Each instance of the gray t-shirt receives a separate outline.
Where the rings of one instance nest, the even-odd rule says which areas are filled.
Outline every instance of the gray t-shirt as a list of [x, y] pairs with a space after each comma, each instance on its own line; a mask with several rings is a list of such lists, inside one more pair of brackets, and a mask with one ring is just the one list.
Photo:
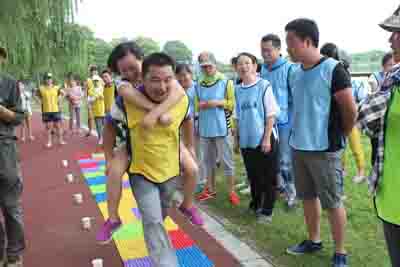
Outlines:
[[15, 131], [15, 127], [20, 124], [23, 120], [25, 116], [20, 95], [17, 89], [16, 81], [11, 77], [5, 74], [0, 73], [0, 104], [6, 108], [15, 112], [16, 116], [15, 121], [9, 122], [3, 121], [0, 117], [0, 141], [8, 139], [8, 140], [12, 140], [12, 139], [16, 140]]

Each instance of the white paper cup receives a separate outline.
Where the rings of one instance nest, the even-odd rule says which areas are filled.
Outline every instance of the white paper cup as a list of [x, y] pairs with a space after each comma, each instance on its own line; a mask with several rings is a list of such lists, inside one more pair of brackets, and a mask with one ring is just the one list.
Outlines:
[[73, 197], [75, 204], [81, 204], [83, 201], [83, 195], [80, 193], [75, 193], [77, 194], [73, 194]]
[[66, 160], [62, 160], [62, 164], [64, 167], [68, 167], [68, 161]]
[[89, 217], [83, 217], [81, 220], [83, 229], [86, 230], [90, 230], [91, 228], [91, 218]]
[[66, 179], [68, 183], [73, 183], [74, 182], [74, 178], [73, 174], [67, 174]]
[[95, 267], [103, 267], [103, 259], [97, 258], [99, 259], [96, 259], [92, 260], [92, 266]]

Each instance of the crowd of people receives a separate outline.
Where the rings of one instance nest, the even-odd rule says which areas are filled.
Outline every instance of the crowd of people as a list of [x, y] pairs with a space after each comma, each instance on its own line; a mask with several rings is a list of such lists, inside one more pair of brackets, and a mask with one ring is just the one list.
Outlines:
[[[305, 240], [288, 247], [287, 254], [298, 255], [317, 252], [324, 249], [320, 234], [321, 209], [326, 209], [335, 246], [330, 266], [339, 267], [349, 266], [349, 257], [345, 248], [346, 211], [343, 203], [344, 195], [343, 181], [346, 161], [343, 153], [348, 142], [356, 161], [357, 173], [353, 179], [357, 184], [367, 179], [378, 215], [382, 222], [392, 266], [400, 267], [400, 212], [397, 192], [400, 182], [396, 175], [396, 163], [400, 156], [398, 129], [400, 122], [400, 68], [396, 63], [400, 62], [400, 8], [379, 26], [392, 33], [389, 41], [393, 52], [382, 58], [382, 71], [372, 74], [368, 81], [372, 90], [357, 80], [351, 79], [350, 71], [351, 63], [336, 44], [328, 43], [320, 47], [318, 25], [311, 19], [295, 19], [285, 26], [288, 59], [282, 56], [282, 40], [275, 34], [268, 34], [261, 39], [260, 47], [263, 63], [259, 64], [256, 56], [246, 51], [231, 58], [236, 77], [229, 79], [217, 69], [217, 61], [212, 52], [201, 52], [197, 58], [202, 71], [196, 78], [190, 65], [175, 63], [174, 59], [163, 53], [154, 53], [145, 57], [142, 48], [134, 42], [121, 43], [112, 50], [107, 63], [108, 68], [99, 75], [96, 67], [91, 65], [89, 78], [83, 83], [71, 72], [62, 86], [54, 85], [51, 72], [45, 74], [42, 85], [33, 95], [25, 90], [22, 82], [16, 82], [2, 74], [0, 81], [1, 92], [0, 114], [1, 172], [0, 180], [1, 200], [8, 240], [7, 253], [8, 266], [19, 266], [24, 245], [19, 199], [22, 188], [18, 165], [11, 155], [16, 155], [13, 128], [23, 122], [20, 134], [21, 140], [35, 141], [31, 128], [31, 99], [36, 98], [41, 105], [42, 117], [47, 133], [46, 147], [51, 148], [55, 134], [60, 145], [65, 144], [63, 129], [63, 98], [69, 102], [69, 129], [72, 134], [81, 134], [81, 109], [86, 101], [89, 136], [96, 127], [98, 142], [103, 148], [106, 160], [108, 218], [98, 231], [97, 242], [107, 245], [112, 239], [112, 235], [122, 224], [118, 214], [118, 207], [122, 190], [121, 177], [127, 171], [135, 199], [142, 216], [144, 236], [150, 256], [157, 267], [178, 266], [176, 255], [163, 224], [177, 187], [182, 186], [183, 200], [177, 208], [193, 225], [202, 226], [203, 220], [193, 201], [206, 202], [217, 196], [216, 170], [222, 166], [227, 188], [226, 200], [235, 208], [241, 201], [235, 173], [234, 151], [241, 153], [247, 176], [242, 193], [249, 192], [248, 216], [254, 216], [260, 225], [272, 224], [276, 197], [281, 194], [290, 210], [302, 201], [307, 234]], [[360, 130], [371, 138], [373, 171], [371, 176], [366, 176], [366, 165]], [[0, 54], [6, 59], [4, 48]]]

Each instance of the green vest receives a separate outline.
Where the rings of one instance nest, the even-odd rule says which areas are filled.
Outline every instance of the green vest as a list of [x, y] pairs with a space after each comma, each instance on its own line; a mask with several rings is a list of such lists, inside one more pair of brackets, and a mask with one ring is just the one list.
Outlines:
[[378, 216], [385, 221], [396, 225], [400, 225], [400, 148], [400, 87], [396, 87], [393, 93], [390, 103], [386, 120], [385, 142], [384, 155], [384, 163], [383, 176], [380, 182], [375, 200]]

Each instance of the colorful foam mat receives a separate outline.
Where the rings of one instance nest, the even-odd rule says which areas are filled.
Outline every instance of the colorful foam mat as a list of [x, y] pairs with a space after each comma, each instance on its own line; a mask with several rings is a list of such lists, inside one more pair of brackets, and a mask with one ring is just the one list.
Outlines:
[[[140, 213], [130, 187], [128, 176], [124, 175], [122, 183], [123, 185], [122, 196], [119, 208], [119, 212], [123, 225], [113, 236], [116, 246], [123, 261], [125, 267], [151, 267], [153, 266], [148, 254], [144, 239]], [[80, 167], [94, 199], [96, 201], [104, 219], [108, 218], [107, 204], [106, 185], [107, 178], [105, 174], [105, 162], [103, 153], [80, 156], [78, 160]], [[164, 223], [176, 252], [180, 267], [212, 267], [214, 265], [206, 255], [197, 247], [192, 239], [176, 225], [170, 217], [167, 217]]]

